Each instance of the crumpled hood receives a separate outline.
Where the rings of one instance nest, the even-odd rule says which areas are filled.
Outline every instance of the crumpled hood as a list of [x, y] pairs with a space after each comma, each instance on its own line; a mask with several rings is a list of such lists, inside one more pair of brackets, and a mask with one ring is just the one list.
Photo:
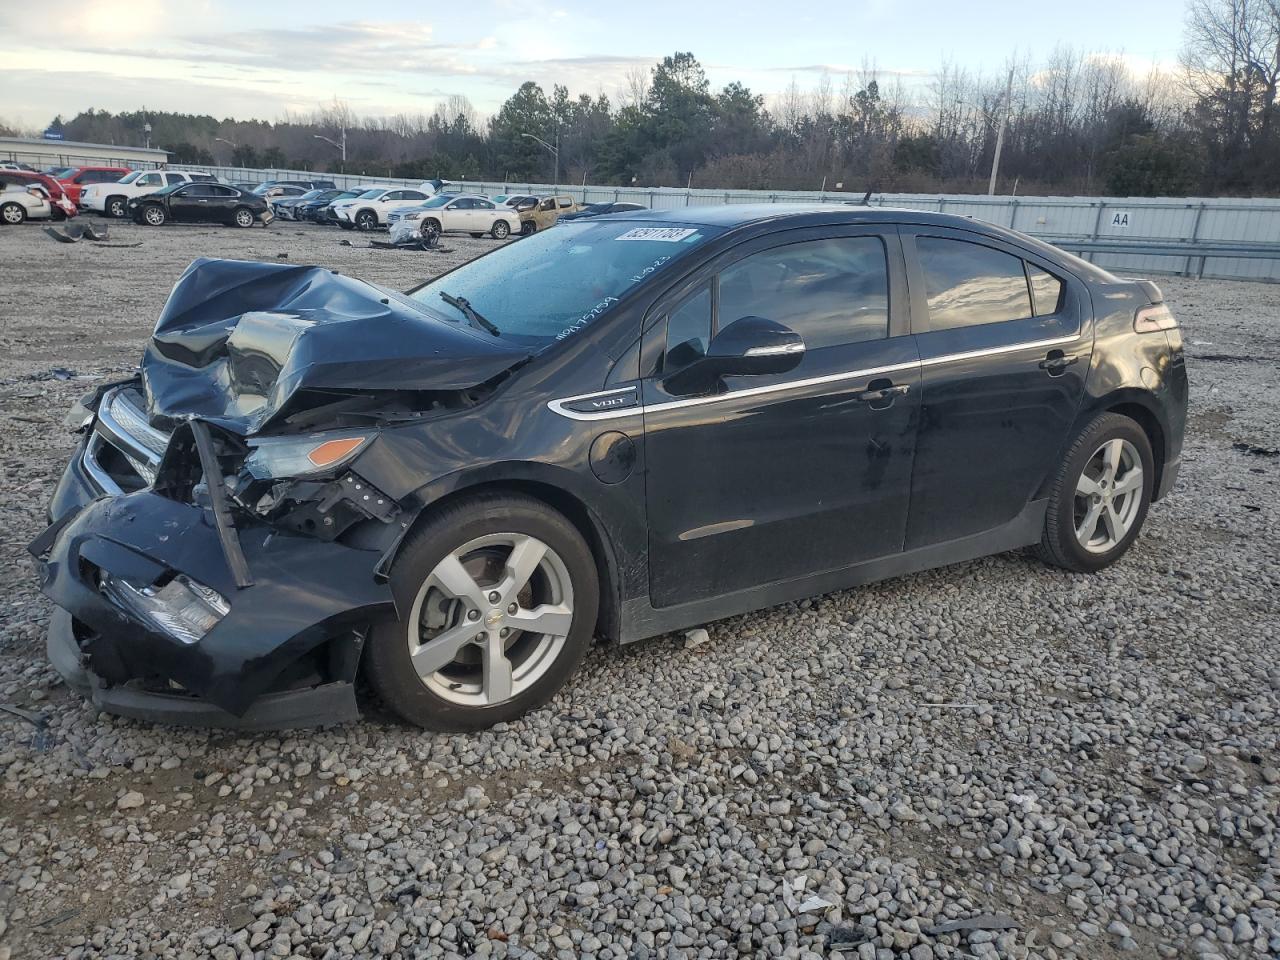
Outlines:
[[257, 432], [296, 407], [300, 391], [341, 396], [360, 391], [448, 391], [474, 388], [528, 357], [529, 353], [469, 327], [433, 317], [402, 296], [320, 267], [202, 258], [194, 261], [175, 284], [144, 354], [141, 369], [149, 416], [156, 424], [198, 417], [246, 436]]

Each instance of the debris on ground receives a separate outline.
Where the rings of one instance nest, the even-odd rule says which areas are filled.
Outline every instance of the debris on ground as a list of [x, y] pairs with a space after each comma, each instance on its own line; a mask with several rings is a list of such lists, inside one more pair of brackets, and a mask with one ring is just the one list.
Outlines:
[[1002, 914], [981, 914], [972, 917], [947, 921], [936, 924], [924, 931], [931, 935], [938, 935], [958, 931], [983, 930], [991, 931], [995, 930], [1020, 929], [1019, 923], [1009, 916]]
[[694, 648], [702, 645], [708, 643], [710, 639], [708, 631], [704, 628], [700, 627], [684, 631], [683, 646], [686, 649]]
[[1280, 457], [1280, 449], [1265, 447], [1243, 442], [1238, 442], [1233, 444], [1233, 449], [1248, 455], [1269, 458]]

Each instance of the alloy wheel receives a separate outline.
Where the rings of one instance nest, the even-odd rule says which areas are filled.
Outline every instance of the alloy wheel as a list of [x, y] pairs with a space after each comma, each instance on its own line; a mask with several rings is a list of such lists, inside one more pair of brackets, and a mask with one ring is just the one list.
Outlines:
[[163, 225], [165, 218], [164, 212], [161, 208], [154, 206], [148, 206], [144, 213], [144, 218], [149, 225], [156, 226]]
[[1077, 540], [1083, 548], [1092, 553], [1106, 553], [1116, 548], [1130, 531], [1141, 509], [1144, 486], [1142, 460], [1135, 446], [1124, 438], [1114, 438], [1104, 442], [1090, 457], [1076, 483], [1074, 503], [1074, 526]]
[[420, 586], [407, 622], [409, 654], [421, 682], [432, 692], [445, 700], [471, 707], [493, 706], [517, 696], [538, 681], [557, 660], [573, 624], [573, 585], [563, 559], [545, 542], [526, 534], [500, 533], [472, 539], [444, 557]]
[[241, 209], [236, 211], [235, 218], [236, 224], [241, 227], [248, 227], [252, 226], [253, 220], [253, 214], [248, 210]]
[[25, 211], [17, 204], [6, 204], [0, 211], [2, 213], [4, 222], [12, 225], [21, 224], [25, 218]]

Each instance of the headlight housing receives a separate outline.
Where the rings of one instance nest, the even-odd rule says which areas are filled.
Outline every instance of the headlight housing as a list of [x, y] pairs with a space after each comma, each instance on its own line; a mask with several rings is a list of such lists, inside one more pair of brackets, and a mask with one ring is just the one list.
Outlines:
[[326, 474], [354, 458], [372, 437], [369, 432], [339, 431], [329, 431], [298, 436], [252, 438], [248, 440], [250, 451], [244, 462], [245, 469], [256, 479], [282, 479], [308, 477]]
[[402, 220], [417, 220], [421, 218], [421, 213], [417, 212], [410, 212], [402, 215]]

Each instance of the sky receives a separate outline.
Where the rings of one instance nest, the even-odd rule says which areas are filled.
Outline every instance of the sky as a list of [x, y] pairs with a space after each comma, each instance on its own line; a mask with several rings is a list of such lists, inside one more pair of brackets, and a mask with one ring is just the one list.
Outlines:
[[427, 114], [452, 93], [467, 96], [481, 115], [492, 114], [523, 80], [564, 84], [574, 93], [617, 93], [631, 70], [648, 68], [676, 49], [694, 52], [715, 88], [737, 79], [770, 98], [793, 82], [810, 89], [826, 69], [838, 91], [843, 74], [870, 61], [884, 77], [900, 76], [908, 86], [923, 86], [944, 59], [977, 73], [998, 74], [1012, 51], [1039, 61], [1061, 43], [1083, 51], [1121, 53], [1138, 73], [1176, 64], [1185, 10], [1182, 0], [1075, 0], [1068, 6], [1022, 0], [732, 0], [651, 0], [642, 4], [600, 0], [472, 0], [468, 3], [235, 0], [59, 0], [56, 17], [34, 12], [26, 0], [0, 0], [0, 34], [7, 41], [0, 62], [0, 122], [38, 130], [57, 114], [67, 117], [90, 107], [114, 111], [148, 108], [248, 119], [278, 120], [288, 113], [308, 114], [338, 97], [360, 115]]

